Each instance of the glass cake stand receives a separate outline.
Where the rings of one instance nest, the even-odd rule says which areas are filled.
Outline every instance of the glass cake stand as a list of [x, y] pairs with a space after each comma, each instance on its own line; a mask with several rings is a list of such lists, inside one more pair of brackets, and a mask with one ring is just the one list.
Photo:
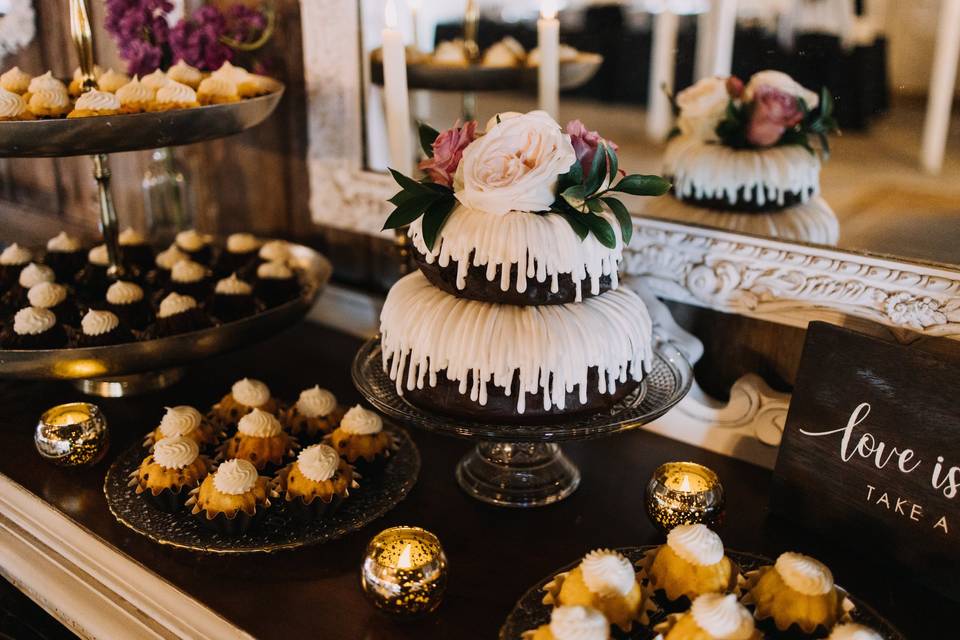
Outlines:
[[430, 431], [479, 441], [472, 451], [459, 461], [455, 474], [459, 486], [474, 498], [494, 505], [512, 507], [531, 507], [547, 505], [564, 499], [578, 487], [581, 476], [579, 470], [560, 448], [557, 442], [601, 437], [641, 426], [663, 415], [683, 398], [691, 387], [692, 369], [682, 354], [667, 341], [654, 344], [654, 357], [649, 371], [637, 389], [607, 410], [561, 419], [549, 424], [501, 424], [468, 421], [431, 412], [415, 406], [398, 394], [396, 386], [382, 366], [380, 339], [376, 337], [365, 343], [358, 352], [351, 367], [354, 385], [369, 403], [392, 418]]

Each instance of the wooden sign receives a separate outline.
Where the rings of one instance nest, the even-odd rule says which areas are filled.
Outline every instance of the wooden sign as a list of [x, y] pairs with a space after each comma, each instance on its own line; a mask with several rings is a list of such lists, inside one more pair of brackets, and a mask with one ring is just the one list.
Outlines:
[[960, 365], [912, 348], [889, 343], [828, 324], [810, 323], [775, 471], [771, 506], [772, 510], [847, 547], [855, 547], [900, 565], [907, 573], [944, 595], [960, 601], [960, 414]]

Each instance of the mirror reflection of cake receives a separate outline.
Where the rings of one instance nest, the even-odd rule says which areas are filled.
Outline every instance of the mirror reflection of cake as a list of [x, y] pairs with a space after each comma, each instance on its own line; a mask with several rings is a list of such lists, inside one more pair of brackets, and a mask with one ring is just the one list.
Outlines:
[[[429, 177], [422, 184], [399, 175], [404, 191], [390, 200], [399, 206], [392, 216], [410, 213], [404, 207], [418, 196], [443, 202], [438, 205], [424, 204], [425, 214], [412, 220], [408, 233], [419, 270], [402, 278], [390, 289], [381, 316], [383, 365], [401, 395], [415, 405], [443, 414], [494, 422], [528, 422], [608, 408], [636, 389], [652, 362], [652, 326], [645, 305], [633, 291], [620, 287], [617, 272], [625, 243], [623, 224], [630, 230], [629, 213], [624, 221], [590, 200], [596, 194], [612, 196], [616, 188], [606, 174], [615, 147], [575, 120], [564, 129], [544, 112], [499, 114], [480, 135], [472, 122], [437, 135], [429, 158], [420, 164]], [[625, 186], [650, 178], [658, 194], [666, 191], [667, 183], [654, 176], [627, 176]], [[582, 198], [569, 198], [582, 209], [572, 207], [562, 195], [575, 185]], [[438, 217], [434, 209], [440, 205], [450, 208]], [[581, 221], [597, 226], [589, 234]]]

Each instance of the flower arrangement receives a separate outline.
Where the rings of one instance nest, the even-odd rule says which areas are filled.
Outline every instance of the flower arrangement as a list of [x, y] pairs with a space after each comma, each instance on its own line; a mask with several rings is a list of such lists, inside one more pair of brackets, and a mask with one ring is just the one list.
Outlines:
[[[142, 76], [180, 60], [202, 70], [212, 71], [218, 68], [226, 61], [237, 62], [239, 55], [249, 54], [265, 45], [273, 33], [274, 13], [270, 8], [262, 9], [239, 3], [222, 10], [212, 6], [203, 6], [171, 26], [169, 15], [174, 5], [168, 0], [106, 0], [105, 27], [117, 43], [121, 57], [127, 61], [128, 73]], [[245, 61], [249, 67], [257, 68], [256, 61]]]
[[717, 143], [738, 149], [764, 148], [781, 145], [800, 145], [815, 153], [811, 139], [818, 139], [822, 154], [829, 156], [829, 145], [827, 135], [839, 131], [832, 113], [833, 100], [825, 86], [819, 95], [805, 88], [783, 72], [767, 70], [754, 74], [746, 84], [735, 76], [725, 78], [713, 77], [703, 79], [677, 94], [674, 101], [677, 120], [674, 133], [698, 138], [709, 143]]
[[605, 247], [616, 247], [616, 235], [604, 211], [608, 209], [619, 226], [624, 244], [629, 243], [632, 232], [632, 220], [626, 207], [613, 193], [650, 196], [663, 195], [671, 185], [662, 177], [650, 175], [628, 175], [619, 169], [616, 145], [574, 119], [564, 129], [543, 110], [526, 113], [504, 113], [492, 118], [481, 135], [477, 122], [458, 123], [442, 133], [422, 123], [419, 128], [421, 146], [427, 157], [418, 166], [426, 174], [421, 182], [390, 169], [401, 190], [389, 200], [396, 207], [385, 222], [384, 229], [402, 228], [423, 216], [423, 239], [430, 249], [448, 217], [458, 204], [496, 215], [519, 211], [562, 215], [582, 240], [591, 232]]

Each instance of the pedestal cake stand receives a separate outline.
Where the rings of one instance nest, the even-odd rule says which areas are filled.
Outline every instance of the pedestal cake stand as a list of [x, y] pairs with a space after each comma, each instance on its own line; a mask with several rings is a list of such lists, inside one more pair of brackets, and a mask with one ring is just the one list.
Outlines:
[[681, 353], [667, 341], [659, 341], [654, 346], [654, 357], [650, 369], [637, 389], [608, 410], [563, 418], [548, 424], [498, 424], [468, 421], [427, 411], [413, 405], [397, 392], [397, 385], [383, 368], [380, 341], [379, 336], [365, 343], [358, 352], [352, 366], [352, 380], [365, 399], [380, 411], [398, 420], [430, 431], [479, 441], [475, 448], [458, 463], [455, 474], [459, 486], [474, 498], [494, 505], [512, 507], [531, 507], [547, 505], [561, 500], [576, 490], [581, 478], [580, 471], [560, 448], [557, 442], [601, 437], [641, 426], [663, 415], [683, 398], [691, 386], [693, 370]]

